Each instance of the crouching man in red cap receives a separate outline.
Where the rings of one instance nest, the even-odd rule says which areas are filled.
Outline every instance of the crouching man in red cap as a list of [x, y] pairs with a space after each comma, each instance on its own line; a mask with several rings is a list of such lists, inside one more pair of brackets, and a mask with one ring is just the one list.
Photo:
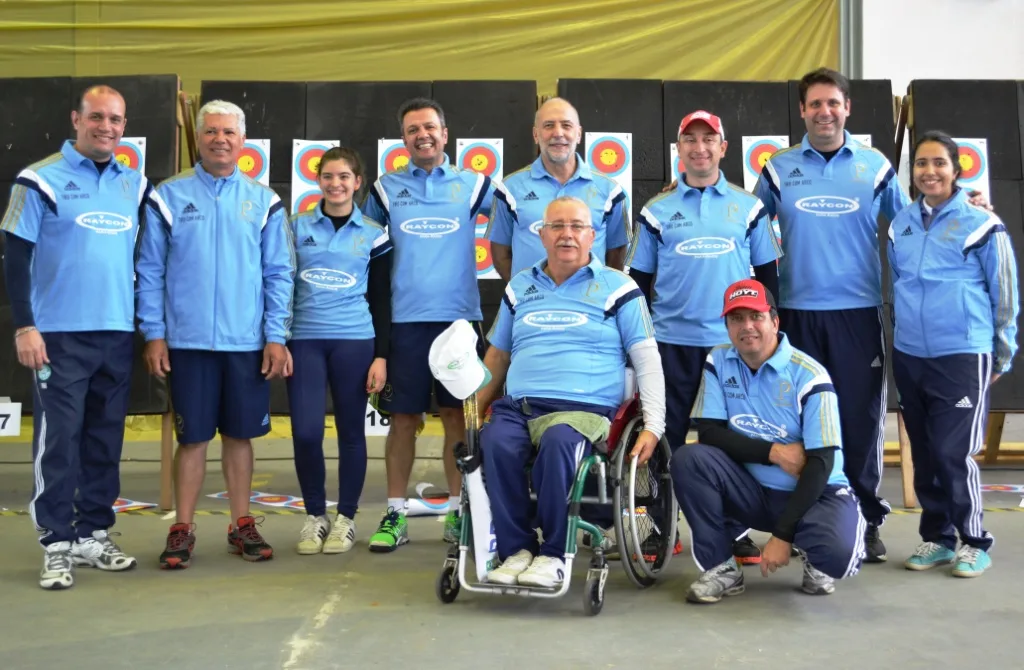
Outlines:
[[843, 471], [843, 451], [837, 400], [832, 381], [822, 365], [791, 345], [780, 327], [773, 297], [760, 282], [747, 279], [732, 284], [725, 292], [723, 312], [731, 344], [713, 348], [705, 362], [701, 386], [692, 412], [699, 443], [681, 446], [672, 460], [672, 475], [677, 499], [691, 529], [694, 559], [702, 574], [689, 588], [688, 601], [707, 604], [744, 591], [744, 576], [731, 551], [732, 539], [724, 524], [726, 517], [772, 535], [762, 552], [761, 571], [765, 577], [788, 564], [794, 545], [803, 561], [802, 591], [815, 596], [834, 592], [834, 580], [856, 575], [865, 555], [865, 521], [858, 501]]

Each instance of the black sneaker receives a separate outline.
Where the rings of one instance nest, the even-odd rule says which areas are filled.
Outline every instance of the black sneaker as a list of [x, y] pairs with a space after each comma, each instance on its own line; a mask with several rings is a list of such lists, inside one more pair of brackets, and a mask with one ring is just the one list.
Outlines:
[[169, 534], [167, 538], [166, 547], [159, 559], [161, 569], [184, 569], [189, 567], [190, 561], [195, 545], [194, 524], [177, 523], [171, 526]]
[[879, 535], [879, 529], [877, 525], [869, 524], [864, 535], [866, 555], [864, 562], [871, 563], [881, 563], [887, 560], [886, 548]]
[[748, 565], [759, 564], [761, 561], [761, 550], [748, 535], [741, 538], [733, 542], [732, 549], [733, 555], [739, 565]]
[[241, 555], [244, 560], [251, 561], [259, 561], [271, 559], [273, 555], [273, 549], [262, 537], [257, 528], [256, 518], [250, 516], [238, 518], [237, 526], [232, 529], [229, 525], [228, 544], [229, 553]]

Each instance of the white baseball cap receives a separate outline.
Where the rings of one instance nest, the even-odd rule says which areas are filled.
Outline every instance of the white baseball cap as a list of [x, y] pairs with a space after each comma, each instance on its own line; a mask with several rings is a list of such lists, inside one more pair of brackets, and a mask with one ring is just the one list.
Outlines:
[[428, 362], [433, 376], [456, 398], [464, 400], [477, 391], [490, 380], [491, 375], [477, 354], [478, 335], [468, 321], [461, 319], [454, 322], [433, 341], [428, 354]]

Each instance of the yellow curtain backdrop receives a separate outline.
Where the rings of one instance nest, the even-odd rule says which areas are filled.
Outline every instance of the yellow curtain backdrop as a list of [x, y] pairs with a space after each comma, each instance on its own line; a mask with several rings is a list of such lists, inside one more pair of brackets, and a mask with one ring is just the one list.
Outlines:
[[197, 93], [203, 79], [280, 80], [367, 80], [518, 79], [537, 80], [540, 93], [554, 93], [558, 78], [614, 78], [769, 80], [792, 79], [817, 66], [837, 67], [839, 55], [839, 2], [830, 0], [349, 0], [345, 2], [269, 0], [8, 0], [0, 3], [0, 77], [177, 73], [188, 91]]

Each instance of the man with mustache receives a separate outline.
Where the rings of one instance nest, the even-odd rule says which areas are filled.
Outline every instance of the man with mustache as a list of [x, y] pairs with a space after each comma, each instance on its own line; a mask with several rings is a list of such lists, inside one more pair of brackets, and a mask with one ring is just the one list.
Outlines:
[[484, 175], [455, 167], [444, 150], [449, 137], [442, 106], [433, 100], [418, 97], [402, 104], [397, 119], [411, 162], [375, 181], [363, 209], [366, 216], [386, 226], [393, 245], [392, 288], [392, 329], [387, 365], [389, 381], [372, 402], [382, 412], [392, 415], [385, 450], [388, 504], [377, 531], [368, 542], [372, 552], [390, 552], [409, 541], [406, 517], [406, 495], [415, 455], [415, 443], [421, 415], [430, 409], [432, 392], [436, 398], [445, 435], [444, 464], [450, 495], [450, 505], [444, 532], [445, 541], [458, 542], [459, 532], [458, 508], [462, 478], [456, 467], [452, 447], [466, 435], [462, 403], [432, 378], [428, 362], [429, 348], [434, 339], [460, 318], [478, 324], [482, 319], [475, 256], [475, 219], [479, 212], [490, 213], [493, 199], [506, 199], [504, 188]]

